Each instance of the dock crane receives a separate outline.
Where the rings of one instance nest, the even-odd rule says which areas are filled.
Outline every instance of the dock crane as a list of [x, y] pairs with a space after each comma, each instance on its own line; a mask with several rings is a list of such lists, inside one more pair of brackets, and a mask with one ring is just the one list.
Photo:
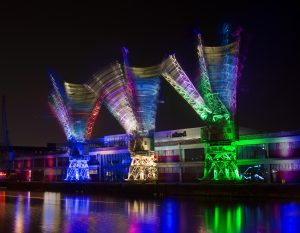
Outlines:
[[6, 172], [6, 177], [9, 178], [11, 173], [13, 172], [13, 163], [15, 155], [15, 152], [14, 152], [10, 142], [8, 126], [7, 122], [6, 103], [6, 98], [4, 94], [2, 97], [2, 112], [1, 110], [2, 116], [2, 133], [4, 152], [4, 158], [1, 158], [6, 162], [5, 167]]

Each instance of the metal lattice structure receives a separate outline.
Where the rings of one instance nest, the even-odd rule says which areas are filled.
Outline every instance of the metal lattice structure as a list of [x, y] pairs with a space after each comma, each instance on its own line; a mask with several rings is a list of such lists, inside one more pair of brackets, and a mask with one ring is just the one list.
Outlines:
[[169, 56], [157, 66], [139, 68], [130, 66], [128, 60], [128, 50], [123, 47], [124, 64], [114, 63], [102, 71], [95, 74], [84, 84], [73, 84], [64, 82], [64, 86], [51, 76], [53, 88], [49, 98], [50, 106], [63, 129], [71, 148], [70, 157], [70, 169], [67, 179], [85, 179], [80, 176], [87, 173], [79, 169], [88, 169], [87, 161], [84, 157], [84, 142], [91, 137], [95, 121], [99, 113], [102, 101], [130, 137], [129, 149], [132, 160], [127, 180], [157, 180], [157, 170], [154, 155], [153, 134], [155, 127], [158, 98], [161, 76], [183, 97], [207, 125], [201, 131], [202, 142], [206, 144], [205, 149], [205, 161], [204, 178], [219, 180], [236, 180], [240, 178], [237, 170], [235, 141], [237, 137], [235, 127], [236, 103], [236, 97], [239, 61], [239, 38], [231, 43], [230, 27], [226, 25], [223, 31], [223, 45], [216, 47], [204, 47], [199, 34], [197, 47], [200, 73], [193, 83], [179, 64], [174, 55]]
[[125, 67], [126, 73], [133, 79], [135, 98], [135, 105], [137, 120], [139, 123], [139, 129], [131, 135], [133, 139], [130, 144], [129, 147], [132, 157], [131, 165], [130, 166], [127, 180], [136, 181], [153, 181], [158, 179], [158, 172], [154, 158], [154, 144], [153, 133], [155, 129], [158, 96], [160, 87], [160, 77], [161, 69], [160, 65], [145, 68], [129, 67], [126, 53], [125, 56]]
[[[238, 68], [238, 61], [239, 41], [236, 41], [230, 44], [224, 46], [218, 47], [204, 47], [204, 49], [200, 38], [199, 37], [198, 53], [200, 65], [201, 75], [201, 81], [207, 80], [209, 74], [209, 82], [211, 86], [211, 90], [220, 100], [224, 106], [231, 114], [235, 113], [236, 105], [236, 92]], [[203, 89], [201, 93], [205, 93]], [[200, 90], [202, 87], [200, 83]]]
[[125, 75], [122, 67], [120, 63], [115, 63], [110, 66], [104, 71], [97, 73], [85, 84], [96, 95], [100, 96], [104, 101], [105, 105], [111, 113], [125, 130], [127, 134], [130, 134], [138, 129], [138, 123], [131, 94], [128, 91], [128, 82]]
[[52, 91], [49, 97], [49, 105], [53, 113], [58, 120], [63, 130], [68, 141], [72, 140], [74, 136], [73, 135], [73, 131], [71, 115], [66, 105], [64, 88], [62, 86], [58, 81], [58, 80], [54, 79], [53, 75], [50, 75], [51, 80], [53, 87]]
[[217, 145], [206, 145], [205, 149], [205, 153], [206, 157], [205, 156], [204, 179], [225, 180], [239, 180], [240, 178], [237, 164], [236, 155], [237, 151], [235, 146], [231, 144], [225, 145], [215, 144]]
[[213, 118], [210, 120], [213, 122], [218, 122], [222, 120], [227, 120], [230, 118], [230, 114], [227, 109], [225, 105], [222, 103], [217, 94], [211, 87], [210, 74], [208, 71], [207, 66], [206, 57], [204, 57], [203, 47], [202, 44], [200, 34], [199, 36], [198, 55], [199, 59], [200, 71], [200, 79], [196, 81], [197, 86], [199, 91], [200, 91], [204, 98], [207, 105], [213, 112]]
[[[153, 180], [157, 179], [157, 170], [153, 155], [153, 133], [155, 126], [158, 96], [160, 85], [160, 66], [149, 67], [145, 68], [134, 68], [129, 66], [127, 54], [127, 49], [123, 48], [124, 61], [124, 65], [117, 63], [113, 64], [104, 72], [95, 74], [86, 84], [87, 87], [103, 99], [105, 105], [120, 124], [130, 136], [132, 140], [129, 144], [129, 150], [131, 154], [132, 160], [128, 176], [128, 180]], [[147, 145], [143, 144], [147, 141]]]
[[129, 68], [134, 77], [133, 79], [134, 83], [136, 103], [137, 119], [140, 124], [139, 127], [140, 133], [138, 134], [147, 136], [153, 132], [155, 128], [158, 97], [160, 86], [160, 66], [153, 66], [155, 67], [139, 68], [131, 68], [127, 67], [127, 71]]
[[69, 155], [70, 161], [66, 179], [64, 180], [89, 180], [89, 178], [88, 155], [84, 148], [84, 144], [91, 136], [94, 124], [100, 110], [100, 100], [98, 96], [84, 85], [82, 84], [74, 84], [65, 82], [63, 86], [52, 74], [50, 76], [53, 88], [49, 97], [49, 105], [64, 131], [69, 145]]
[[185, 73], [177, 61], [174, 54], [163, 61], [162, 66], [162, 74], [164, 77], [177, 92], [187, 101], [200, 117], [203, 120], [207, 120], [212, 112], [206, 105], [203, 98], [201, 96], [191, 81]]
[[[223, 110], [223, 115], [227, 114], [226, 120], [221, 122], [220, 124], [209, 124], [202, 132], [203, 141], [206, 141], [205, 152], [205, 158], [204, 179], [225, 180], [240, 180], [236, 157], [236, 147], [234, 142], [236, 139], [236, 133], [234, 120], [236, 112], [236, 92], [238, 72], [239, 39], [233, 43], [229, 43], [229, 28], [225, 25], [224, 32], [223, 46], [215, 47], [204, 47], [200, 36], [199, 34], [198, 54], [200, 66], [200, 72], [199, 89], [204, 95], [211, 90], [218, 99], [222, 103], [223, 109], [226, 109], [226, 114]], [[211, 89], [207, 88], [208, 79], [209, 81]]]
[[217, 47], [204, 47], [200, 35], [198, 36], [199, 42], [197, 49], [198, 53], [200, 74], [195, 80], [195, 86], [181, 68], [174, 55], [170, 56], [162, 62], [162, 74], [165, 78], [183, 98], [187, 101], [200, 117], [208, 125], [202, 129], [201, 134], [202, 142], [205, 143], [205, 158], [204, 179], [225, 180], [239, 180], [240, 178], [237, 165], [235, 144], [236, 134], [234, 118], [236, 113], [236, 92], [238, 72], [239, 39], [233, 43], [229, 43], [228, 28], [227, 26], [224, 35], [224, 41], [225, 45]]
[[130, 166], [127, 180], [136, 181], [142, 181], [146, 180], [150, 181], [157, 180], [158, 176], [157, 166], [156, 165], [154, 157], [154, 153], [152, 151], [152, 153], [144, 155], [138, 154], [140, 155], [134, 155]]
[[89, 180], [90, 178], [89, 171], [88, 160], [84, 159], [73, 159], [69, 160], [69, 167], [67, 172], [67, 176], [66, 180], [80, 181]]
[[65, 91], [66, 91], [67, 102], [68, 108], [70, 112], [72, 117], [73, 135], [78, 142], [83, 142], [90, 138], [93, 127], [100, 110], [99, 97], [94, 93], [88, 89], [85, 85], [81, 84], [75, 84], [64, 82]]

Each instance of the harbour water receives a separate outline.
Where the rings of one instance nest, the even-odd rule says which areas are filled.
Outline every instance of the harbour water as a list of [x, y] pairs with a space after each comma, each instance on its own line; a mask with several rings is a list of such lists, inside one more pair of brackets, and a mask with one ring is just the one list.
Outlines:
[[17, 192], [0, 190], [0, 232], [7, 233], [11, 232], [20, 233], [32, 232], [37, 233], [41, 232], [54, 233], [102, 233], [155, 233], [159, 232], [174, 233], [184, 232], [191, 233], [215, 232], [220, 233], [243, 233], [264, 232], [277, 233], [281, 232], [290, 233], [299, 232], [300, 226], [300, 202], [282, 199], [278, 200], [239, 199], [197, 198], [172, 198], [150, 199], [139, 199], [78, 194], [70, 195], [54, 192]]

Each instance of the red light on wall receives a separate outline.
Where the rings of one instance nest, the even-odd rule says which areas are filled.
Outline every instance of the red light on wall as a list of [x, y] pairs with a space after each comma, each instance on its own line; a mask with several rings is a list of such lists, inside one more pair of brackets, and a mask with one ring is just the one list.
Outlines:
[[54, 181], [55, 177], [55, 175], [48, 175], [47, 178], [48, 176], [48, 181]]
[[26, 160], [25, 164], [26, 168], [30, 168], [32, 163], [31, 160]]
[[16, 167], [20, 169], [22, 166], [22, 161], [18, 160], [17, 162], [16, 160]]
[[54, 167], [55, 159], [53, 158], [47, 158], [47, 167]]
[[4, 172], [0, 172], [0, 177], [6, 177], [6, 173]]
[[25, 180], [27, 181], [31, 181], [31, 170], [27, 170], [29, 171], [25, 171]]
[[54, 181], [55, 179], [56, 174], [56, 170], [52, 168], [46, 168], [45, 171], [45, 177], [46, 181]]

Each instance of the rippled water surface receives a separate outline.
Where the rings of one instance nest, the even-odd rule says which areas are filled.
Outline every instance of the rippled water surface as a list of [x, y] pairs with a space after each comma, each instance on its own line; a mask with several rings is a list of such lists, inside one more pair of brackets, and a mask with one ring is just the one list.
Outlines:
[[13, 232], [17, 233], [30, 232], [36, 233], [41, 232], [83, 233], [88, 232], [118, 233], [119, 232], [134, 233], [147, 232], [145, 233], [164, 232], [175, 233], [179, 232], [196, 233], [207, 232], [227, 233], [244, 232], [268, 232], [272, 233], [281, 232], [300, 232], [300, 203], [296, 201], [246, 200], [202, 199], [182, 199], [168, 198], [156, 200], [140, 199], [129, 199], [98, 196], [68, 195], [52, 192], [37, 193], [31, 192], [13, 192], [0, 190], [0, 233]]

